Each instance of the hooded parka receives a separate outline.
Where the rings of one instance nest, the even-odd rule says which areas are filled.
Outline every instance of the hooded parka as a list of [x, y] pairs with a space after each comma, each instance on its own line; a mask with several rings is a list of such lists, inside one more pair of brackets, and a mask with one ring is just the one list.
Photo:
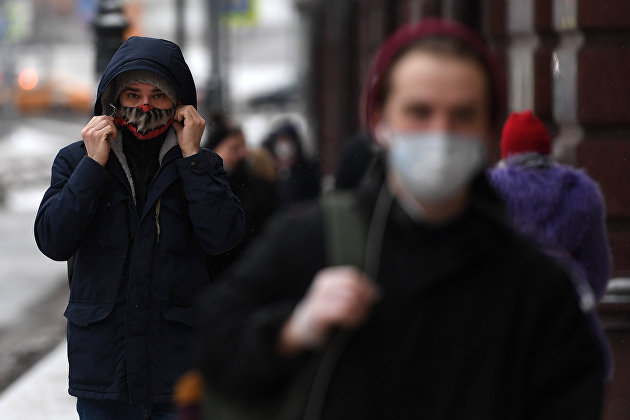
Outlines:
[[[170, 127], [159, 154], [160, 166], [147, 191], [146, 204], [139, 212], [136, 208], [133, 182], [123, 150], [120, 130], [117, 138], [111, 140], [110, 154], [105, 167], [88, 157], [82, 140], [61, 149], [54, 161], [50, 186], [43, 197], [35, 222], [35, 238], [40, 250], [53, 260], [64, 261], [74, 256], [74, 267], [69, 303], [66, 310], [69, 366], [69, 394], [79, 397], [149, 403], [170, 401], [173, 381], [191, 365], [189, 355], [198, 315], [191, 303], [196, 292], [210, 281], [204, 263], [204, 255], [220, 253], [234, 246], [244, 234], [244, 214], [239, 202], [229, 188], [220, 156], [204, 148], [197, 154], [183, 158], [175, 130]], [[102, 115], [101, 97], [115, 77], [128, 70], [147, 70], [160, 76], [176, 89], [179, 104], [196, 106], [196, 93], [193, 78], [177, 44], [158, 39], [132, 37], [115, 53], [99, 84], [94, 110], [94, 115]]]

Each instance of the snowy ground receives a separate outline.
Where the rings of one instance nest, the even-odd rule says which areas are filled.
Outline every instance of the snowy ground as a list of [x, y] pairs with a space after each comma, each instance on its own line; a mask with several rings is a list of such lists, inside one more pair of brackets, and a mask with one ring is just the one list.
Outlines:
[[43, 359], [24, 374], [0, 395], [0, 417], [5, 420], [62, 420], [78, 418], [75, 408], [76, 399], [67, 394], [67, 369], [66, 346], [65, 340]]
[[4, 206], [0, 207], [0, 288], [0, 329], [16, 322], [21, 316], [21, 310], [31, 306], [44, 296], [48, 295], [58, 285], [66, 270], [65, 263], [55, 262], [46, 257], [37, 249], [33, 234], [33, 224], [38, 206], [49, 181], [50, 167], [59, 148], [79, 136], [83, 121], [61, 121], [49, 119], [26, 119], [12, 125], [8, 132], [3, 132], [0, 136], [0, 179], [5, 191]]

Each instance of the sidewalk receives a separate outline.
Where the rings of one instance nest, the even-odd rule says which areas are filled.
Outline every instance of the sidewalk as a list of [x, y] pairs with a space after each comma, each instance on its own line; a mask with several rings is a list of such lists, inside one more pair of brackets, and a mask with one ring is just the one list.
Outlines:
[[[58, 149], [80, 136], [80, 131], [84, 123], [79, 119], [60, 120], [49, 118], [32, 117], [11, 121], [1, 120], [3, 131], [0, 135], [0, 180], [5, 188], [4, 202], [0, 209], [0, 315], [0, 390], [0, 420], [56, 420], [77, 419], [75, 399], [67, 394], [68, 367], [66, 354], [64, 310], [68, 293], [65, 264], [48, 259], [37, 248], [33, 234], [33, 224], [38, 206], [49, 181], [51, 164]], [[7, 176], [18, 172], [19, 178]]]
[[78, 418], [75, 407], [76, 399], [67, 393], [67, 383], [68, 369], [65, 338], [56, 348], [26, 372], [0, 395], [0, 417], [4, 420], [65, 420]]

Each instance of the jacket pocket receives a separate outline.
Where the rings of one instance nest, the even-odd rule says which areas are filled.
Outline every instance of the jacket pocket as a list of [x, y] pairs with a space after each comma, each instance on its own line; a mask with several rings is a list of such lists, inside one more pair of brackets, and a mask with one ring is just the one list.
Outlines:
[[156, 227], [159, 226], [159, 247], [164, 251], [175, 253], [182, 253], [187, 251], [189, 246], [189, 241], [192, 235], [192, 226], [189, 218], [188, 209], [188, 203], [183, 199], [167, 196], [163, 196], [158, 202], [159, 210], [156, 208]]
[[68, 342], [69, 375], [70, 387], [95, 392], [105, 392], [113, 388], [116, 382], [116, 378], [120, 377], [124, 364], [124, 328], [122, 319], [116, 319], [113, 303], [75, 302], [70, 302], [64, 314], [69, 321], [67, 326]]
[[[197, 311], [194, 307], [168, 306], [166, 304], [161, 307], [161, 311], [163, 320], [160, 325], [153, 329], [156, 347], [165, 350], [160, 357], [164, 360], [162, 364], [165, 368], [170, 366], [174, 371], [164, 375], [167, 377], [175, 375], [177, 370], [183, 366], [187, 365], [192, 356], [194, 345], [195, 328], [198, 324], [198, 318]], [[182, 374], [180, 370], [178, 374]]]
[[69, 321], [78, 326], [82, 327], [86, 327], [91, 324], [104, 320], [112, 311], [114, 307], [113, 303], [74, 302], [71, 301], [68, 305], [64, 313], [64, 315]]
[[167, 307], [163, 305], [162, 309], [162, 314], [165, 320], [170, 321], [181, 323], [194, 328], [198, 326], [198, 313], [197, 309], [193, 307], [171, 306]]

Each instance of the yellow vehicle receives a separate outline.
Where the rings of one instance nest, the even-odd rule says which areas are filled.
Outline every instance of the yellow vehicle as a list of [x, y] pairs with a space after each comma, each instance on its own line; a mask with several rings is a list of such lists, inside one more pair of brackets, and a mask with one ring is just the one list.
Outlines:
[[90, 114], [93, 106], [93, 87], [61, 76], [50, 77], [40, 80], [38, 73], [34, 68], [30, 67], [19, 71], [15, 81], [4, 80], [0, 85], [0, 106], [12, 104], [16, 112], [23, 114], [31, 114], [62, 110], [67, 110], [79, 114]]
[[67, 109], [77, 113], [90, 113], [93, 105], [92, 90], [90, 86], [82, 86], [75, 81], [65, 80], [59, 77], [41, 81], [36, 77], [37, 74], [34, 69], [23, 69], [18, 76], [18, 84], [14, 91], [13, 103], [17, 111], [24, 114], [34, 113], [48, 110]]

